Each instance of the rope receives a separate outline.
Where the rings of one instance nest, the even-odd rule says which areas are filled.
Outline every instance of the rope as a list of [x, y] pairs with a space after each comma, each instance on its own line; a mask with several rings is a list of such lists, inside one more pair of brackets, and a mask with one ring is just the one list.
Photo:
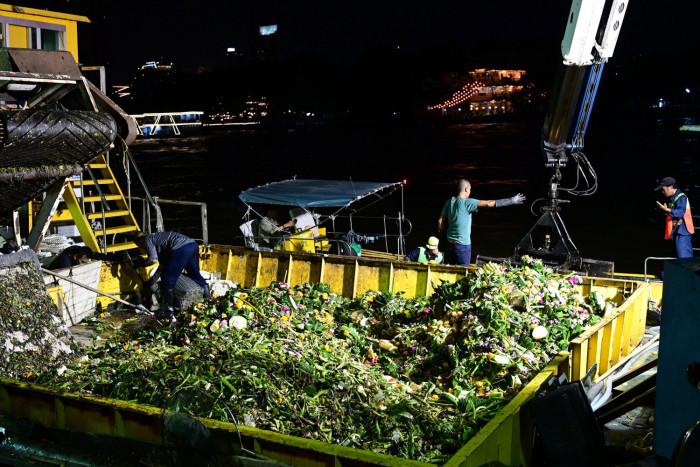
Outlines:
[[66, 237], [61, 235], [55, 234], [46, 236], [42, 241], [40, 245], [40, 249], [46, 251], [53, 253], [59, 253], [68, 247], [73, 245], [75, 243]]
[[160, 205], [156, 202], [154, 205], [156, 213], [156, 231], [159, 232], [163, 232], [164, 230], [164, 222]]

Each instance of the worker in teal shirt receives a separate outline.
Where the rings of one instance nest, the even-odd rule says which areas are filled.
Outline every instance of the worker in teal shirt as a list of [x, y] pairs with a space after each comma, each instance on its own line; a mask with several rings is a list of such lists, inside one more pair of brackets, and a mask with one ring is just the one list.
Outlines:
[[470, 198], [471, 188], [470, 182], [462, 178], [458, 182], [458, 195], [448, 200], [445, 204], [438, 222], [438, 230], [443, 233], [446, 229], [447, 243], [445, 250], [445, 263], [468, 266], [471, 259], [471, 235], [472, 213], [477, 212], [479, 207], [501, 207], [518, 204], [522, 204], [525, 199], [524, 195], [518, 194], [510, 198], [495, 200], [479, 200]]

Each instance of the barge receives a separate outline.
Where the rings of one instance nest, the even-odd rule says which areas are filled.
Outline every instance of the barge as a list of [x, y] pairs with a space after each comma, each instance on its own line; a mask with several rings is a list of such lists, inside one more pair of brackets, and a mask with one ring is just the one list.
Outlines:
[[[123, 193], [111, 170], [109, 153], [121, 142], [120, 152], [129, 160], [128, 145], [137, 132], [134, 122], [84, 78], [77, 67], [77, 44], [72, 36], [68, 43], [76, 46], [76, 53], [3, 49], [5, 60], [0, 60], [4, 88], [16, 101], [31, 104], [28, 114], [13, 113], [21, 122], [47, 118], [48, 112], [64, 111], [58, 121], [86, 110], [85, 120], [95, 120], [103, 126], [101, 143], [87, 150], [70, 149], [40, 171], [17, 168], [5, 183], [18, 191], [13, 199], [3, 200], [3, 210], [12, 214], [15, 240], [20, 243], [20, 210], [27, 205], [28, 233], [26, 245], [37, 250], [51, 223], [72, 223], [87, 247], [105, 253], [132, 249], [135, 245], [119, 236], [139, 229], [129, 196]], [[663, 284], [646, 282], [642, 277], [622, 278], [610, 277], [585, 277], [579, 287], [582, 294], [597, 292], [617, 306], [609, 315], [572, 342], [568, 352], [562, 352], [444, 465], [478, 466], [495, 460], [506, 464], [531, 465], [534, 428], [523, 408], [552, 376], [567, 375], [570, 380], [583, 379], [594, 364], [602, 375], [632, 353], [643, 338], [647, 307], [652, 298], [660, 299]], [[200, 267], [222, 280], [234, 282], [242, 288], [265, 286], [273, 282], [286, 282], [293, 286], [305, 283], [325, 283], [338, 295], [355, 298], [369, 291], [401, 293], [408, 297], [429, 296], [438, 283], [459, 281], [475, 268], [411, 263], [392, 258], [350, 257], [299, 251], [258, 251], [248, 248], [206, 244], [200, 246]], [[0, 379], [0, 410], [4, 415], [42, 427], [43, 433], [70, 432], [84, 440], [95, 434], [116, 442], [165, 447], [161, 409], [119, 400], [70, 393], [4, 377]], [[419, 462], [225, 422], [203, 419], [202, 423], [226, 452], [239, 458], [241, 454], [252, 453], [270, 464], [275, 461], [301, 466], [426, 465]], [[108, 296], [132, 297], [143, 293], [145, 277], [124, 263], [101, 263], [97, 306], [106, 309], [113, 300]], [[74, 22], [85, 19], [27, 9], [20, 13], [0, 6], [9, 16], [24, 20], [60, 19], [72, 25], [63, 30], [70, 32]], [[51, 283], [46, 289], [63, 310], [64, 286]], [[0, 152], [3, 167], [13, 168], [7, 150], [7, 143]], [[8, 82], [23, 85], [22, 91], [13, 91]], [[20, 92], [33, 86], [34, 93], [28, 98]], [[35, 152], [37, 160], [49, 160], [46, 153]], [[92, 202], [101, 207], [96, 210], [85, 209]], [[28, 183], [9, 185], [18, 178]], [[8, 115], [5, 128], [13, 128]], [[4, 141], [13, 141], [11, 132]], [[141, 178], [134, 163], [134, 173]], [[147, 191], [148, 204], [153, 201]]]

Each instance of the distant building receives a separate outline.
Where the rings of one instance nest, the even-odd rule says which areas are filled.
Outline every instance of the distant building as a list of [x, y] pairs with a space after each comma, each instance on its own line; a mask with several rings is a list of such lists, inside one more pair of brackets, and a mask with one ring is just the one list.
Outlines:
[[173, 105], [177, 82], [177, 71], [175, 65], [171, 63], [164, 63], [156, 61], [150, 61], [138, 68], [134, 76], [131, 88], [131, 104], [129, 111], [133, 113], [148, 112], [159, 112], [176, 110], [177, 104]]
[[244, 55], [241, 51], [234, 47], [228, 47], [226, 50], [226, 57], [227, 65], [231, 67], [232, 66], [237, 66], [243, 64]]
[[450, 86], [458, 89], [455, 93], [440, 104], [428, 107], [429, 111], [439, 109], [444, 113], [481, 117], [510, 113], [514, 111], [513, 100], [524, 94], [526, 86], [524, 84], [525, 70], [513, 70], [477, 69], [464, 74], [456, 72], [450, 72], [443, 77], [442, 82]]
[[269, 63], [277, 63], [278, 45], [279, 39], [278, 32], [278, 28], [276, 24], [271, 25], [259, 26], [259, 45], [257, 49], [257, 58], [261, 61]]
[[475, 69], [477, 70], [470, 71], [469, 74], [473, 81], [479, 81], [490, 84], [499, 84], [507, 82], [516, 83], [520, 82], [527, 72], [524, 70], [497, 70]]
[[473, 99], [474, 101], [496, 99], [507, 99], [515, 93], [523, 91], [524, 88], [521, 81], [526, 73], [526, 70], [495, 70], [477, 69], [468, 73], [472, 81], [480, 83], [482, 85], [477, 87], [477, 94]]

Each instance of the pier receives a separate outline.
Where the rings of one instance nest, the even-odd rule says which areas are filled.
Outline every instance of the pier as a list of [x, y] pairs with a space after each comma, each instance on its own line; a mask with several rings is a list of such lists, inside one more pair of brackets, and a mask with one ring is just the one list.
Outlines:
[[137, 124], [139, 136], [151, 136], [156, 135], [168, 128], [175, 135], [181, 135], [180, 127], [191, 127], [202, 126], [202, 119], [203, 111], [187, 111], [185, 112], [174, 112], [146, 113], [135, 115], [129, 115], [134, 119]]

